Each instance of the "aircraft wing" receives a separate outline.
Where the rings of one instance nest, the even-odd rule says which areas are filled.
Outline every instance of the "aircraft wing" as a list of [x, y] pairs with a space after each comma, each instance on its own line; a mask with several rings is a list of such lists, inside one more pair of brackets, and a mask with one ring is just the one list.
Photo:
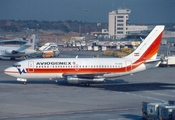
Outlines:
[[13, 51], [20, 52], [30, 47], [32, 45], [22, 45], [21, 47], [16, 50]]

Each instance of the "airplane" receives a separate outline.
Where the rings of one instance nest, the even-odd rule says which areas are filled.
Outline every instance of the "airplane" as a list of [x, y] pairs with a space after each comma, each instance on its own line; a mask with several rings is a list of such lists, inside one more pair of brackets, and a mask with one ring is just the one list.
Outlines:
[[47, 58], [33, 59], [21, 61], [16, 63], [12, 66], [4, 70], [4, 73], [13, 77], [17, 78], [17, 81], [22, 81], [25, 85], [28, 79], [52, 79], [50, 80], [65, 79], [70, 84], [83, 84], [87, 86], [88, 86], [92, 83], [99, 82], [104, 82], [106, 78], [113, 78], [125, 75], [131, 75], [138, 72], [143, 71], [150, 68], [157, 67], [160, 62], [160, 59], [157, 59], [157, 55], [161, 40], [164, 29], [164, 25], [159, 25], [154, 28], [141, 44], [138, 46], [136, 50], [129, 55], [123, 58], [77, 58], [79, 57], [73, 58]]
[[30, 39], [27, 43], [19, 47], [4, 46], [0, 46], [0, 57], [10, 57], [10, 60], [15, 60], [15, 58], [23, 57], [27, 58], [27, 55], [37, 52], [34, 50], [35, 39], [35, 35], [32, 35]]

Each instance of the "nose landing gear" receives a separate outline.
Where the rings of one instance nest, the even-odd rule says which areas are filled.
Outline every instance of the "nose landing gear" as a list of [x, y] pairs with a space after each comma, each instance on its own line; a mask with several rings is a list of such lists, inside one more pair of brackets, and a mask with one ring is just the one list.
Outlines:
[[17, 78], [17, 81], [24, 82], [24, 85], [28, 84], [27, 83], [27, 79], [21, 78]]

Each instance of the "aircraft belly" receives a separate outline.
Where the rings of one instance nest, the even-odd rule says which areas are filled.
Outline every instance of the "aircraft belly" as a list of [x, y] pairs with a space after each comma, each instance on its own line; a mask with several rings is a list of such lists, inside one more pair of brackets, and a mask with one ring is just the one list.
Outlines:
[[[55, 73], [49, 74], [50, 73], [44, 74], [37, 73], [37, 74], [32, 73], [29, 73], [21, 75], [21, 78], [32, 79], [44, 79], [42, 78], [47, 79], [53, 78], [54, 79], [60, 78], [63, 78], [62, 74]], [[19, 76], [20, 75], [16, 76], [19, 77]]]

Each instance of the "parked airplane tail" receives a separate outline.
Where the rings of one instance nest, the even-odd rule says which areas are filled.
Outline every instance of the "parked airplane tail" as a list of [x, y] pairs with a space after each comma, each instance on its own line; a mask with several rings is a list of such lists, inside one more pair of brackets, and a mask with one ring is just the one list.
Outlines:
[[27, 49], [34, 49], [35, 45], [35, 35], [33, 34], [25, 45], [29, 45], [31, 46]]
[[34, 50], [35, 44], [35, 35], [33, 34], [30, 38], [27, 43], [21, 46], [17, 51], [21, 51], [25, 49], [30, 49]]
[[136, 50], [129, 55], [124, 58], [133, 58], [138, 60], [139, 58], [139, 61], [155, 60], [156, 60], [157, 55], [160, 44], [161, 41], [164, 28], [164, 25], [159, 25], [155, 27], [145, 39], [138, 47]]

